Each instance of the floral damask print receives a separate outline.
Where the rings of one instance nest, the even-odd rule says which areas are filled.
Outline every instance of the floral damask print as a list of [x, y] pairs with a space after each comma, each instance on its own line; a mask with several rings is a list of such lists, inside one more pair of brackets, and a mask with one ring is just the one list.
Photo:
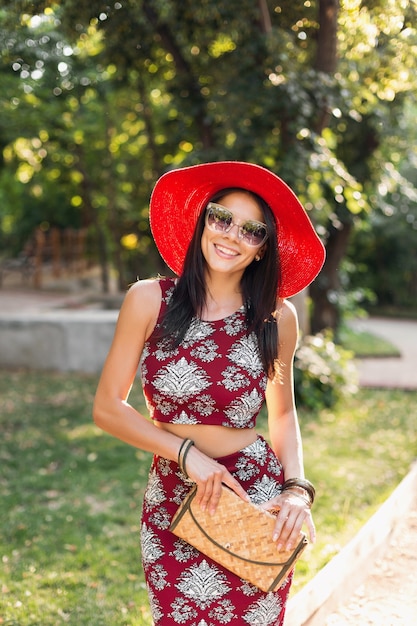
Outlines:
[[263, 367], [259, 355], [259, 350], [256, 337], [253, 333], [249, 337], [244, 336], [234, 343], [232, 348], [228, 354], [230, 360], [242, 367], [253, 377], [259, 376], [263, 371]]
[[247, 581], [242, 581], [242, 584], [239, 589], [245, 596], [250, 597], [255, 596], [259, 593], [259, 589], [255, 586]]
[[172, 470], [171, 463], [171, 461], [162, 457], [158, 457], [157, 471], [163, 476], [166, 476], [170, 474]]
[[192, 559], [197, 557], [198, 551], [193, 547], [182, 539], [178, 539], [175, 543], [175, 550], [170, 553], [179, 563], [184, 563]]
[[[211, 424], [242, 428], [254, 426], [262, 401], [253, 403], [251, 394], [255, 388], [260, 397], [265, 395], [267, 377], [263, 369], [256, 337], [253, 333], [248, 335], [246, 331], [245, 312], [243, 308], [227, 318], [210, 322], [194, 318], [184, 338], [174, 350], [165, 339], [161, 339], [157, 332], [152, 334], [145, 345], [144, 356], [141, 362], [141, 375], [144, 393], [151, 418], [157, 421], [180, 424]], [[170, 282], [161, 280], [161, 289], [165, 294]], [[157, 326], [161, 326], [164, 309], [163, 304]], [[240, 398], [241, 405], [237, 404]]]
[[144, 498], [147, 506], [151, 508], [160, 505], [165, 499], [165, 495], [162, 484], [161, 480], [158, 475], [154, 472], [152, 472], [147, 487]]
[[198, 346], [189, 352], [193, 358], [194, 358], [206, 363], [213, 361], [218, 355], [218, 346], [213, 340], [209, 340]]
[[[268, 594], [222, 567], [169, 531], [171, 520], [194, 484], [180, 471], [176, 461], [154, 456], [142, 509], [141, 538], [143, 564], [154, 626], [282, 626], [284, 607], [291, 581], [291, 575], [278, 591]], [[244, 308], [226, 318], [209, 322], [194, 319], [185, 339], [174, 350], [161, 336], [158, 330], [147, 340], [140, 369], [145, 396], [152, 419], [167, 423], [212, 424], [236, 428], [253, 427], [265, 396], [267, 376], [263, 368], [255, 335], [247, 332]], [[272, 449], [261, 437], [254, 443], [235, 453], [218, 459], [240, 482], [255, 504], [266, 501], [279, 493], [283, 479], [281, 466]], [[157, 326], [159, 331], [174, 282], [169, 279], [160, 279], [163, 300]]]
[[[151, 486], [149, 490], [152, 494], [158, 484], [166, 497], [161, 506], [143, 508], [144, 530], [142, 540], [144, 571], [151, 594], [150, 601], [155, 626], [166, 626], [178, 624], [182, 626], [229, 626], [265, 624], [272, 626], [282, 625], [283, 607], [290, 585], [290, 577], [286, 580], [280, 589], [273, 594], [262, 593], [257, 587], [233, 575], [194, 548], [165, 529], [166, 520], [173, 516], [193, 484], [178, 471], [177, 463], [155, 456], [149, 479]], [[239, 479], [253, 501], [263, 501], [280, 488], [279, 479], [275, 480], [275, 474], [268, 474], [268, 467], [280, 465], [272, 450], [261, 437], [253, 443], [226, 459], [225, 464], [235, 477]], [[239, 468], [246, 473], [245, 479], [239, 477]], [[163, 552], [159, 558], [153, 560], [159, 552]]]
[[155, 624], [158, 624], [161, 619], [163, 618], [164, 614], [161, 607], [160, 603], [157, 598], [150, 585], [148, 583], [148, 594], [149, 602], [153, 618]]
[[152, 571], [149, 575], [149, 580], [152, 584], [154, 589], [158, 590], [158, 591], [162, 590], [166, 586], [171, 584], [166, 580], [168, 573], [162, 565], [156, 564]]
[[261, 479], [256, 480], [254, 484], [248, 489], [248, 493], [251, 499], [254, 504], [260, 504], [269, 500], [277, 496], [281, 491], [281, 487], [279, 483], [274, 479], [264, 474]]
[[181, 346], [188, 348], [193, 345], [204, 340], [211, 335], [214, 331], [214, 329], [210, 323], [206, 322], [202, 322], [198, 318], [193, 318], [182, 342]]
[[234, 366], [229, 366], [222, 372], [223, 380], [217, 384], [223, 384], [225, 388], [229, 391], [236, 391], [239, 389], [244, 388], [248, 386], [250, 381], [246, 375]]
[[179, 470], [176, 475], [180, 478], [181, 482], [180, 482], [175, 486], [171, 500], [177, 505], [179, 506], [182, 502], [189, 491], [191, 486], [193, 485], [192, 481], [186, 478], [184, 474]]
[[192, 601], [201, 609], [205, 609], [228, 593], [231, 589], [224, 574], [218, 568], [213, 565], [209, 565], [205, 559], [199, 564], [195, 564], [183, 572], [179, 579], [177, 586], [178, 590], [187, 598]]
[[165, 293], [166, 294], [162, 293], [162, 300], [167, 304], [169, 303], [172, 297], [175, 287], [175, 283], [168, 287]]
[[202, 391], [211, 385], [211, 383], [205, 371], [192, 362], [188, 362], [184, 356], [177, 362], [171, 363], [169, 367], [163, 367], [154, 379], [154, 385], [160, 392], [169, 396], [171, 393], [184, 400]]
[[262, 406], [264, 398], [260, 395], [256, 389], [253, 389], [252, 392], [244, 394], [232, 402], [229, 408], [224, 411], [226, 415], [234, 426], [238, 428], [253, 426], [255, 424], [252, 420], [260, 410]]
[[212, 414], [215, 410], [215, 400], [210, 395], [206, 394], [201, 394], [197, 399], [189, 404], [190, 410], [200, 415], [204, 416], [208, 416]]
[[237, 477], [240, 481], [244, 482], [259, 474], [261, 470], [260, 470], [259, 466], [250, 459], [246, 457], [242, 457], [237, 463], [236, 466], [236, 473]]
[[281, 465], [276, 457], [268, 452], [267, 444], [262, 438], [258, 438], [251, 444], [241, 451], [242, 455], [238, 460], [236, 464], [236, 475], [240, 481], [244, 482], [248, 480], [252, 480], [261, 473], [265, 473], [264, 466], [267, 465], [269, 473], [279, 476], [282, 470]]
[[176, 424], [196, 424], [200, 423], [198, 419], [195, 417], [186, 413], [185, 411], [181, 411], [179, 415], [174, 417], [171, 419], [171, 423]]
[[159, 341], [156, 348], [154, 352], [155, 358], [159, 361], [165, 360], [168, 356], [173, 358], [178, 355], [178, 348], [172, 348], [168, 340], [166, 339]]
[[214, 607], [209, 613], [209, 617], [215, 620], [215, 622], [222, 624], [227, 624], [233, 620], [235, 616], [235, 607], [230, 600], [223, 600], [219, 602], [218, 606]]
[[231, 336], [235, 336], [239, 334], [245, 327], [245, 322], [244, 315], [241, 314], [244, 312], [244, 307], [241, 307], [241, 309], [224, 320], [224, 331], [227, 335]]
[[271, 459], [268, 463], [268, 472], [277, 476], [281, 476], [283, 469], [281, 463], [276, 459]]
[[179, 624], [183, 624], [193, 618], [197, 617], [197, 611], [183, 598], [177, 598], [171, 605], [172, 610], [170, 615], [175, 622]]
[[262, 439], [258, 438], [253, 443], [248, 446], [242, 451], [244, 455], [252, 459], [261, 465], [265, 464], [267, 459], [268, 453], [266, 442]]
[[282, 604], [280, 598], [276, 594], [270, 593], [265, 597], [260, 599], [248, 608], [249, 609], [244, 616], [244, 620], [251, 626], [255, 625], [258, 626], [274, 626], [282, 610]]
[[160, 540], [157, 536], [154, 531], [145, 524], [142, 524], [141, 534], [142, 552], [142, 556], [144, 564], [154, 563], [165, 554]]
[[[155, 406], [155, 410], [157, 409], [160, 413], [164, 415], [168, 415], [173, 412], [176, 407], [175, 403], [174, 403], [169, 399], [165, 396], [156, 393], [153, 397], [153, 402]], [[151, 417], [153, 414], [152, 407], [150, 407], [151, 413]]]
[[151, 514], [149, 518], [153, 525], [154, 525], [161, 529], [169, 529], [171, 522], [171, 517], [167, 511], [164, 507], [160, 507]]

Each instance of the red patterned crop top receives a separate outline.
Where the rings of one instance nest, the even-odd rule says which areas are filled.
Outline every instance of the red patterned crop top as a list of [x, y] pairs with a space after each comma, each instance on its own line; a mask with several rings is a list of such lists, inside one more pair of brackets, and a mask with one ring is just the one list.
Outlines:
[[151, 336], [145, 344], [140, 365], [140, 373], [146, 402], [153, 420], [167, 423], [220, 425], [235, 428], [253, 428], [265, 397], [267, 379], [261, 360], [256, 336], [252, 333], [247, 335], [244, 308], [223, 319], [209, 322], [194, 318], [181, 344], [173, 350], [168, 347], [166, 340], [157, 340], [155, 331], [159, 327], [174, 287], [174, 279], [160, 279], [162, 302], [157, 324]]

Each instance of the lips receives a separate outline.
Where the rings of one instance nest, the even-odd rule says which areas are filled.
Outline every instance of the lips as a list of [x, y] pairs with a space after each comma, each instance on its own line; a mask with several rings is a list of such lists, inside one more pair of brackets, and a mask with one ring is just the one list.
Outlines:
[[238, 252], [231, 249], [218, 244], [215, 244], [215, 249], [221, 254], [226, 256], [230, 258], [238, 256], [239, 254]]

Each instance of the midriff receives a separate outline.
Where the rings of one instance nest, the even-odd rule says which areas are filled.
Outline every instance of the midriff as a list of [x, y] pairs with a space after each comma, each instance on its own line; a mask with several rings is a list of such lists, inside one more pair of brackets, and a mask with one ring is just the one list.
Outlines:
[[189, 438], [193, 440], [197, 448], [212, 458], [217, 458], [229, 455], [244, 448], [249, 445], [255, 442], [257, 438], [257, 434], [254, 428], [246, 429], [242, 429], [232, 428], [216, 425], [194, 424], [196, 425], [166, 423], [154, 421], [154, 425], [183, 439]]

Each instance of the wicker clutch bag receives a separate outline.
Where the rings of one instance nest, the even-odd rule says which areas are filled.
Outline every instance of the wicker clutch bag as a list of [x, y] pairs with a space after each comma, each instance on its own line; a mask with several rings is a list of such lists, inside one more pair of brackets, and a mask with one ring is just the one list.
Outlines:
[[298, 545], [292, 551], [277, 551], [276, 546], [272, 539], [275, 517], [270, 513], [262, 510], [250, 503], [245, 502], [226, 486], [222, 486], [222, 494], [215, 515], [211, 516], [207, 511], [203, 511], [194, 501], [196, 488], [192, 489], [174, 516], [170, 529], [175, 534], [224, 567], [266, 592], [274, 591], [279, 587], [308, 543], [305, 533], [300, 533]]

